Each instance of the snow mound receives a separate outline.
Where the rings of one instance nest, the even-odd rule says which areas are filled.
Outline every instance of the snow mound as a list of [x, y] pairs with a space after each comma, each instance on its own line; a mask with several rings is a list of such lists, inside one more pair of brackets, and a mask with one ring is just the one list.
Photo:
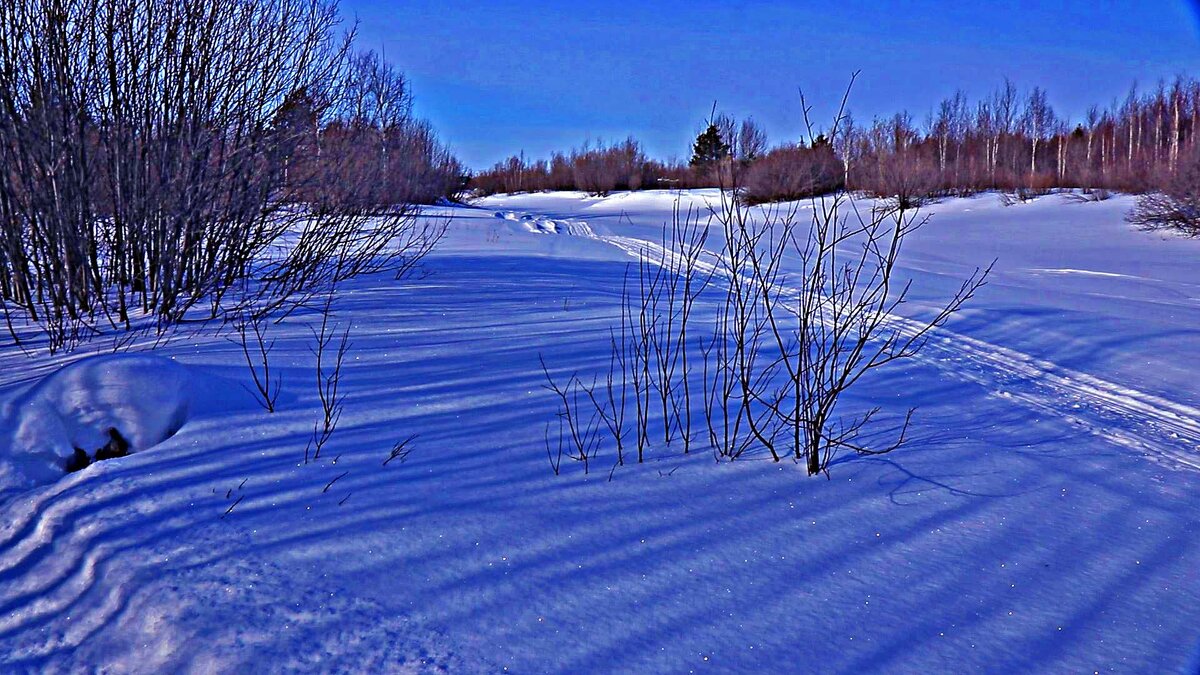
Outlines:
[[105, 355], [84, 359], [60, 369], [8, 404], [0, 414], [0, 491], [46, 484], [62, 477], [66, 463], [76, 446], [90, 452], [106, 444], [108, 429], [115, 429], [130, 443], [130, 453], [146, 450], [174, 435], [188, 419], [192, 379], [186, 367], [169, 359], [148, 355]]

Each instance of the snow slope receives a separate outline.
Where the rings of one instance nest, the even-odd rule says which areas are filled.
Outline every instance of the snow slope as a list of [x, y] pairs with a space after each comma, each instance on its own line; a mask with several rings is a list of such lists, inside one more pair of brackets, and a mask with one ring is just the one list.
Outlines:
[[[146, 449], [31, 488], [0, 484], [0, 670], [11, 672], [299, 671], [304, 672], [1178, 672], [1196, 666], [1200, 507], [1200, 399], [1197, 395], [1200, 243], [1135, 232], [1122, 221], [1131, 199], [1078, 205], [1053, 196], [1005, 209], [993, 194], [931, 206], [932, 221], [912, 239], [903, 271], [915, 279], [914, 312], [948, 292], [968, 270], [997, 258], [993, 280], [923, 355], [867, 382], [851, 403], [899, 411], [919, 405], [912, 447], [884, 457], [840, 459], [829, 480], [805, 478], [802, 467], [753, 459], [726, 465], [658, 450], [647, 464], [585, 475], [573, 465], [554, 477], [545, 457], [544, 431], [554, 409], [537, 358], [561, 374], [601, 368], [626, 266], [656, 239], [677, 198], [700, 209], [715, 193], [620, 193], [604, 199], [569, 193], [503, 196], [429, 214], [451, 220], [448, 238], [415, 280], [358, 279], [338, 294], [337, 319], [351, 328], [353, 350], [345, 371], [346, 413], [323, 457], [304, 465], [304, 448], [317, 411], [308, 316], [294, 316], [273, 329], [284, 394], [273, 415], [250, 400], [239, 347], [207, 333], [186, 334], [154, 349], [154, 357], [27, 357], [13, 348], [0, 349], [0, 397], [9, 402], [6, 420], [26, 409], [49, 410], [76, 438], [99, 424], [68, 401], [114, 400], [73, 384], [89, 369], [148, 365], [177, 379], [120, 375], [115, 400], [154, 411], [137, 419], [184, 421]], [[415, 434], [410, 456], [383, 465], [395, 443]], [[186, 417], [166, 415], [187, 400]]]

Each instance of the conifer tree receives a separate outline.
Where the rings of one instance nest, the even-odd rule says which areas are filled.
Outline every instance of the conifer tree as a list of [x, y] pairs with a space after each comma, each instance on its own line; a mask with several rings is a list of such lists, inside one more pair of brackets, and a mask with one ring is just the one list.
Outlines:
[[731, 153], [729, 145], [723, 138], [717, 125], [710, 123], [704, 132], [698, 135], [693, 145], [693, 154], [690, 162], [690, 166], [710, 166], [725, 158], [729, 157]]

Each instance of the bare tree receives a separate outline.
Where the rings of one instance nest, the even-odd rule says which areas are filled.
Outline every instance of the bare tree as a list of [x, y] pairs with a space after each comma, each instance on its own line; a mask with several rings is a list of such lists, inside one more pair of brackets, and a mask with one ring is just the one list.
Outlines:
[[741, 122], [738, 132], [736, 144], [733, 146], [735, 159], [747, 163], [752, 163], [764, 155], [768, 149], [768, 140], [766, 132], [751, 118], [746, 118]]
[[1044, 142], [1054, 128], [1055, 115], [1047, 100], [1046, 92], [1038, 87], [1034, 87], [1029, 96], [1023, 118], [1023, 122], [1031, 143], [1031, 155], [1030, 172], [1031, 176], [1037, 174], [1038, 145]]

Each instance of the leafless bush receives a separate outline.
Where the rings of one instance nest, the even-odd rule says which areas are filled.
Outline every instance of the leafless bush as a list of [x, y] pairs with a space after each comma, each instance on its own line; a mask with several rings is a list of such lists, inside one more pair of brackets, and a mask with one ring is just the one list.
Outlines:
[[[768, 324], [754, 281], [771, 288], [780, 282], [782, 256], [765, 256], [763, 251], [776, 247], [772, 226], [782, 213], [784, 221], [794, 217], [795, 208], [771, 207], [760, 211], [768, 216], [757, 220], [749, 209], [732, 194], [724, 194], [716, 216], [722, 230], [724, 245], [719, 257], [719, 279], [726, 284], [719, 298], [711, 333], [702, 344], [706, 423], [712, 451], [717, 458], [736, 459], [756, 444], [771, 452], [777, 462], [781, 457], [774, 450], [774, 431], [770, 426], [771, 404], [760, 391], [768, 382], [762, 369]], [[761, 266], [755, 262], [765, 258], [767, 263]]]
[[550, 428], [548, 423], [546, 433], [546, 450], [556, 476], [560, 470], [563, 455], [582, 463], [585, 475], [590, 472], [590, 463], [597, 453], [601, 439], [601, 415], [598, 407], [590, 407], [596, 400], [591, 393], [592, 389], [584, 385], [574, 373], [569, 377], [565, 385], [555, 381], [545, 364], [541, 361], [542, 370], [547, 383], [543, 386], [554, 394], [558, 402], [557, 423], [558, 427], [557, 444], [552, 452]]
[[642, 186], [642, 170], [646, 160], [639, 144], [631, 138], [622, 143], [611, 145], [598, 142], [594, 149], [585, 143], [582, 149], [573, 153], [571, 158], [572, 172], [575, 184], [578, 188], [594, 195], [603, 196], [615, 190], [636, 190]]
[[[822, 199], [803, 235], [794, 233], [788, 221], [775, 223], [784, 230], [785, 249], [801, 262], [787, 283], [797, 289], [782, 291], [760, 280], [759, 289], [786, 390], [783, 406], [772, 406], [778, 423], [784, 428], [795, 460], [805, 460], [810, 475], [824, 471], [835, 453], [843, 448], [867, 455], [889, 452], [904, 444], [910, 411], [893, 442], [869, 448], [859, 437], [879, 411], [878, 407], [849, 418], [838, 413], [842, 395], [869, 373], [894, 361], [915, 356], [928, 340], [931, 331], [944, 324], [983, 284], [989, 270], [976, 270], [933, 316], [917, 320], [901, 318], [897, 312], [906, 301], [910, 285], [895, 280], [895, 271], [905, 240], [926, 221], [914, 212], [894, 205], [874, 208], [869, 214], [852, 207], [841, 194]], [[773, 261], [754, 262], [756, 267], [770, 265]]]
[[331, 310], [331, 296], [322, 309], [320, 327], [312, 329], [315, 345], [310, 349], [316, 359], [315, 370], [317, 393], [322, 409], [305, 450], [305, 465], [311, 460], [318, 460], [323, 449], [334, 433], [344, 411], [343, 394], [340, 388], [344, 361], [350, 347], [348, 327], [338, 333], [338, 326], [330, 324]]
[[863, 156], [850, 171], [852, 187], [872, 195], [893, 200], [897, 207], [907, 210], [924, 205], [942, 193], [940, 182], [934, 165], [914, 149], [908, 149]]
[[[652, 442], [650, 429], [661, 423], [664, 449], [680, 438], [683, 453], [691, 449], [693, 396], [703, 411], [711, 448], [716, 458], [737, 459], [753, 449], [803, 463], [810, 475], [825, 473], [838, 451], [874, 454], [890, 452], [905, 444], [911, 409], [891, 429], [878, 427], [879, 408], [846, 413], [844, 396], [873, 372], [919, 353], [935, 330], [946, 323], [984, 283], [991, 268], [975, 270], [937, 310], [918, 319], [900, 315], [911, 285], [895, 274], [906, 239], [926, 221], [902, 198], [860, 209], [845, 192], [812, 198], [809, 219], [800, 219], [798, 205], [752, 208], [737, 196], [736, 186], [722, 192], [722, 200], [706, 221], [678, 213], [664, 228], [662, 245], [644, 248], [636, 286], [629, 285], [622, 305], [621, 340], [609, 340], [615, 355], [609, 366], [623, 365], [624, 376], [609, 376], [610, 390], [632, 386], [639, 463]], [[616, 397], [600, 398], [574, 374], [565, 387], [550, 384], [559, 399], [559, 459], [566, 448], [582, 457], [595, 457], [599, 422], [612, 419]], [[709, 331], [698, 333], [688, 328], [693, 305], [704, 297], [713, 318]], [[723, 247], [714, 254], [703, 249], [711, 226], [721, 229]], [[700, 386], [692, 385], [693, 363], [698, 363]], [[547, 433], [547, 449], [556, 472], [558, 468]], [[704, 293], [714, 279], [717, 293]]]
[[259, 403], [270, 413], [274, 412], [280, 391], [281, 379], [277, 373], [273, 373], [271, 369], [270, 356], [275, 344], [275, 340], [266, 338], [266, 320], [262, 315], [252, 315], [240, 317], [234, 322], [234, 330], [238, 337], [237, 343], [241, 348], [244, 359], [255, 387], [254, 393]]
[[[0, 243], [0, 294], [9, 312], [18, 311], [46, 332], [51, 350], [65, 348], [106, 328], [130, 328], [140, 316], [152, 316], [165, 328], [207, 303], [209, 316], [235, 315], [262, 305], [286, 306], [295, 294], [311, 291], [305, 281], [344, 278], [420, 252], [428, 240], [417, 235], [412, 204], [451, 161], [426, 126], [412, 122], [400, 97], [401, 117], [371, 107], [374, 126], [356, 131], [380, 137], [369, 163], [358, 154], [338, 151], [345, 141], [336, 133], [323, 136], [345, 93], [355, 90], [346, 77], [367, 69], [376, 75], [376, 103], [391, 101], [404, 82], [378, 63], [346, 67], [352, 34], [338, 35], [338, 10], [334, 0], [220, 0], [154, 5], [134, 0], [16, 0], [0, 5]], [[306, 227], [352, 248], [310, 245], [290, 255], [280, 254], [279, 243]], [[388, 175], [403, 184], [378, 189], [379, 153], [391, 153]], [[419, 240], [417, 249], [392, 250], [386, 242]]]
[[[651, 380], [658, 395], [662, 413], [664, 441], [669, 445], [674, 437], [679, 437], [684, 454], [690, 451], [693, 436], [692, 425], [692, 374], [695, 364], [690, 353], [694, 338], [692, 320], [697, 300], [707, 287], [715, 270], [710, 261], [706, 266], [701, 259], [709, 235], [708, 220], [692, 209], [682, 213], [677, 202], [670, 223], [664, 227], [662, 243], [656, 251], [647, 251], [643, 254], [654, 271], [651, 281], [646, 287], [649, 300], [647, 307], [650, 317], [649, 354], [654, 365], [650, 370]], [[649, 274], [648, 266], [643, 266], [643, 274]]]
[[1171, 229], [1189, 236], [1200, 236], [1200, 151], [1193, 151], [1190, 156], [1182, 160], [1180, 169], [1162, 192], [1152, 193], [1142, 196], [1129, 220], [1147, 230]]
[[86, 323], [98, 319], [128, 323], [132, 304], [175, 322], [197, 301], [244, 269], [257, 251], [274, 239], [278, 222], [268, 205], [277, 170], [273, 155], [272, 115], [289, 93], [302, 88], [324, 91], [336, 72], [345, 44], [333, 35], [337, 9], [328, 3], [282, 0], [250, 5], [236, 0], [213, 0], [204, 13], [175, 4], [157, 11], [130, 0], [64, 0], [55, 11], [43, 11], [40, 3], [24, 0], [3, 5], [0, 35], [4, 105], [0, 106], [0, 146], [7, 167], [0, 190], [10, 237], [5, 257], [16, 301], [32, 316]]
[[795, 146], [776, 148], [750, 165], [746, 173], [742, 197], [749, 204], [804, 199], [843, 188], [843, 171], [841, 163], [828, 142], [813, 147]]
[[716, 185], [699, 179], [695, 171], [675, 163], [666, 163], [647, 159], [639, 143], [631, 138], [612, 145], [588, 142], [568, 154], [554, 153], [549, 160], [531, 160], [522, 155], [511, 157], [472, 177], [468, 185], [472, 194], [482, 196], [499, 193], [533, 192], [547, 190], [580, 190], [595, 195], [604, 195], [616, 190], [654, 189], [700, 187]]
[[[618, 465], [624, 465], [628, 431], [626, 427], [627, 407], [629, 396], [629, 361], [628, 336], [624, 328], [624, 311], [621, 332], [610, 328], [610, 353], [609, 364], [600, 394], [595, 393], [598, 387], [595, 383], [586, 389], [590, 403], [594, 408], [614, 442]], [[552, 459], [557, 475], [560, 462], [555, 463]]]

